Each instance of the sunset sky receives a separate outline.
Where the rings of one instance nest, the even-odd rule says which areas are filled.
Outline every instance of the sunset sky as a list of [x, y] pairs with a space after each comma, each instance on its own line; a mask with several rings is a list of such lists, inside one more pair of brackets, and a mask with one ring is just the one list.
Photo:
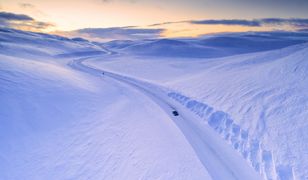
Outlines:
[[[7, 20], [8, 14], [0, 15], [0, 23], [16, 28], [30, 30], [48, 32], [54, 32], [62, 34], [77, 34], [81, 32], [85, 35], [93, 36], [93, 28], [104, 29], [103, 34], [111, 31], [121, 37], [126, 35], [128, 30], [138, 28], [138, 34], [160, 34], [157, 36], [170, 37], [192, 37], [210, 33], [223, 32], [259, 31], [268, 30], [288, 30], [307, 29], [308, 25], [308, 0], [166, 0], [162, 1], [152, 0], [0, 0], [0, 12], [22, 15], [33, 18], [30, 20], [23, 20], [11, 18]], [[94, 29], [96, 33], [98, 29]]]

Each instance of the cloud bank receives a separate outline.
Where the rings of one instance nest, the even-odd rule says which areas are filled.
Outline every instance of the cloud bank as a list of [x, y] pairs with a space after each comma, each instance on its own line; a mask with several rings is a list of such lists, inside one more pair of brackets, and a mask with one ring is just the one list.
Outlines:
[[34, 19], [26, 15], [22, 14], [17, 14], [6, 12], [0, 12], [0, 18], [1, 20], [14, 21], [12, 20], [21, 21], [30, 21], [34, 20]]
[[64, 32], [60, 32], [60, 34], [72, 37], [81, 37], [98, 41], [123, 40], [128, 40], [149, 39], [162, 37], [161, 34], [169, 28], [164, 28], [164, 25], [183, 23], [199, 25], [233, 25], [251, 27], [259, 27], [268, 26], [276, 30], [280, 28], [276, 28], [285, 25], [289, 25], [298, 31], [306, 31], [308, 28], [308, 19], [293, 18], [289, 19], [279, 18], [264, 18], [262, 19], [255, 19], [251, 20], [239, 19], [229, 19], [215, 20], [211, 19], [201, 20], [177, 21], [173, 22], [166, 22], [148, 25], [149, 28], [141, 28], [134, 26], [119, 27], [105, 28], [89, 28], [79, 29], [74, 31]]
[[37, 21], [31, 17], [27, 15], [22, 14], [18, 14], [7, 12], [0, 12], [0, 26], [4, 26], [5, 27], [21, 29], [35, 31], [42, 31], [50, 27], [54, 26], [53, 24], [39, 21]]
[[[58, 31], [54, 33], [71, 37], [81, 37], [97, 41], [125, 40], [152, 39], [162, 37], [163, 32], [168, 30], [168, 25], [174, 24], [183, 23], [197, 25], [219, 25], [255, 27], [262, 27], [266, 26], [276, 30], [287, 25], [298, 31], [306, 32], [308, 28], [308, 19], [298, 18], [265, 18], [261, 19], [254, 19], [250, 20], [242, 19], [222, 19], [218, 20], [216, 19], [194, 20], [168, 22], [164, 22], [155, 24], [148, 25], [147, 28], [142, 28], [135, 26], [118, 27], [104, 28], [86, 28], [70, 31]], [[17, 14], [9, 12], [0, 12], [0, 26], [19, 29], [23, 30], [36, 31], [43, 31], [48, 29], [55, 26], [51, 23], [38, 21], [31, 17], [27, 15], [23, 14]], [[31, 8], [34, 6], [30, 4], [19, 4], [27, 8]], [[197, 26], [192, 28], [198, 28]]]
[[262, 19], [255, 19], [251, 20], [241, 19], [218, 19], [220, 20], [214, 19], [197, 20], [181, 21], [167, 22], [159, 23], [148, 25], [149, 27], [158, 26], [168, 25], [172, 24], [185, 23], [199, 25], [231, 25], [244, 26], [253, 27], [272, 26], [289, 25], [298, 28], [308, 27], [308, 19], [298, 18], [264, 18]]
[[260, 22], [256, 20], [243, 20], [237, 19], [234, 19], [230, 20], [195, 20], [189, 21], [189, 23], [193, 24], [197, 24], [214, 25], [233, 25], [250, 26], [261, 26]]
[[236, 25], [243, 26], [258, 27], [270, 25], [289, 25], [297, 27], [308, 27], [308, 19], [294, 18], [287, 19], [283, 18], [266, 18], [262, 19], [246, 20], [241, 19], [221, 20], [197, 20], [187, 21], [188, 23], [195, 24], [214, 25]]

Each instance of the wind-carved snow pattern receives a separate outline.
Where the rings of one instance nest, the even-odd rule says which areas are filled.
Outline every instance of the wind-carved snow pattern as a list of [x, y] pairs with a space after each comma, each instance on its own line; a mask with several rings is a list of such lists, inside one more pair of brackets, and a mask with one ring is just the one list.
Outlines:
[[252, 167], [266, 179], [269, 180], [277, 179], [282, 180], [290, 180], [294, 179], [293, 170], [292, 166], [280, 165], [276, 165], [274, 161], [273, 154], [271, 150], [265, 149], [261, 146], [260, 140], [249, 137], [249, 132], [243, 129], [237, 124], [234, 121], [229, 114], [222, 111], [217, 111], [212, 107], [204, 103], [194, 100], [179, 93], [171, 92], [167, 95], [184, 106], [189, 109], [196, 114], [205, 122], [211, 127], [236, 150], [249, 162]]

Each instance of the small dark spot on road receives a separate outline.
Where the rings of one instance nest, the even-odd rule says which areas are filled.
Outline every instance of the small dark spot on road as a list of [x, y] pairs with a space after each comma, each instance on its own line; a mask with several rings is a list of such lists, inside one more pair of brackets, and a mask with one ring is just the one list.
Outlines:
[[175, 116], [178, 116], [180, 114], [178, 112], [174, 110], [173, 112], [172, 110], [172, 114]]

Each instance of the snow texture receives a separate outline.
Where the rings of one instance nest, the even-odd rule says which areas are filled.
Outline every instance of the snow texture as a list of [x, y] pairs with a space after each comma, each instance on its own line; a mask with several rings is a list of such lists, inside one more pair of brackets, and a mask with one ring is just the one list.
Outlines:
[[[25, 177], [29, 179], [248, 179], [258, 179], [289, 180], [308, 179], [308, 34], [304, 32], [259, 32], [224, 34], [190, 39], [168, 39], [120, 40], [103, 43], [92, 42], [81, 38], [71, 39], [54, 35], [1, 28], [0, 33], [0, 138], [0, 179], [19, 179]], [[171, 113], [175, 110], [180, 114], [176, 117]]]

